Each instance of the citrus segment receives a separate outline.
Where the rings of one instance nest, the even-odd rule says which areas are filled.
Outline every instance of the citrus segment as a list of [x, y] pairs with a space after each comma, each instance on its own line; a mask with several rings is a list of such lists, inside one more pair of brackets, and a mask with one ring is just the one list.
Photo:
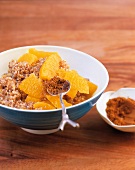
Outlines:
[[44, 102], [36, 102], [33, 106], [35, 109], [42, 108], [43, 110], [47, 110], [54, 109], [56, 108], [52, 105], [48, 103]]
[[30, 74], [30, 76], [26, 78], [20, 83], [19, 88], [21, 90], [27, 94], [33, 97], [38, 98], [42, 98], [43, 96], [43, 87], [42, 80], [36, 77], [34, 73]]
[[38, 57], [33, 54], [25, 53], [27, 54], [22, 55], [18, 60], [18, 62], [28, 62], [31, 66], [31, 64], [36, 62], [37, 60], [38, 62]]
[[75, 89], [75, 90], [80, 92], [81, 93], [89, 94], [89, 86], [86, 79], [79, 75], [75, 70], [70, 70], [72, 71], [66, 71], [66, 75], [65, 75], [64, 79], [69, 81], [71, 85], [71, 89]]
[[[54, 96], [46, 95], [46, 98], [57, 108], [61, 108], [61, 104], [60, 101], [59, 96]], [[63, 99], [63, 101], [66, 107], [73, 105], [67, 102], [67, 101]]]
[[77, 92], [77, 90], [71, 87], [68, 93], [67, 94], [69, 97], [74, 98], [76, 96]]
[[37, 102], [33, 105], [35, 109], [38, 108], [42, 108], [43, 110], [47, 110], [54, 109], [56, 108], [52, 105], [46, 102]]
[[88, 81], [89, 89], [89, 97], [91, 97], [97, 89], [98, 86], [92, 82]]
[[28, 95], [25, 100], [27, 102], [39, 102], [41, 100], [38, 98], [32, 97]]
[[35, 55], [39, 58], [37, 59], [41, 58], [45, 58], [53, 54], [57, 54], [57, 52], [48, 52], [37, 50], [34, 48], [30, 48], [29, 50], [29, 54], [30, 53]]
[[56, 73], [57, 75], [58, 76], [63, 79], [64, 79], [64, 78], [66, 74], [66, 70], [62, 69], [58, 69]]
[[40, 69], [39, 75], [41, 79], [45, 80], [48, 79], [48, 80], [52, 78], [56, 75], [56, 72], [59, 68], [59, 63], [61, 60], [60, 56], [56, 54], [53, 54], [49, 56], [43, 64]]

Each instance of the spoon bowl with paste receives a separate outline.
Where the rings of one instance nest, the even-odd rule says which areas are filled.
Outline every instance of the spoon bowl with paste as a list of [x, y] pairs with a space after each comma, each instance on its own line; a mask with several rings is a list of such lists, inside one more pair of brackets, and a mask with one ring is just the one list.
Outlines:
[[66, 80], [61, 79], [57, 77], [54, 77], [50, 83], [47, 89], [47, 91], [50, 95], [55, 96], [57, 96], [58, 95], [60, 99], [60, 101], [62, 108], [62, 119], [59, 125], [58, 129], [63, 130], [64, 130], [64, 128], [65, 124], [69, 124], [73, 127], [79, 127], [79, 124], [69, 119], [69, 117], [67, 113], [66, 114], [66, 109], [65, 105], [63, 101], [63, 97], [70, 89], [70, 82]]

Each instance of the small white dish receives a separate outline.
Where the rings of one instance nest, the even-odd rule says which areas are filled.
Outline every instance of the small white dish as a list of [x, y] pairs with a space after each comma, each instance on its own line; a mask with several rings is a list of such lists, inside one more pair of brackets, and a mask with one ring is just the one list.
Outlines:
[[121, 126], [117, 125], [110, 121], [111, 120], [107, 117], [106, 108], [106, 103], [107, 103], [109, 99], [117, 97], [121, 97], [130, 98], [134, 100], [135, 100], [135, 88], [122, 88], [117, 91], [110, 91], [103, 93], [99, 100], [97, 101], [96, 106], [97, 110], [102, 118], [103, 118], [104, 121], [114, 128], [121, 131], [126, 132], [135, 132], [135, 125], [127, 125]]

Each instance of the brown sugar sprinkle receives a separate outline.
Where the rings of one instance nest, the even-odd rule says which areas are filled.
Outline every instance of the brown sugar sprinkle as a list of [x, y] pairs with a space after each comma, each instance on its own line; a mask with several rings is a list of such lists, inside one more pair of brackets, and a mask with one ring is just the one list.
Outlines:
[[56, 77], [54, 77], [48, 81], [47, 86], [47, 90], [50, 94], [57, 95], [61, 93], [66, 92], [69, 90], [70, 86], [70, 84], [65, 80], [55, 76]]
[[115, 124], [118, 125], [135, 125], [135, 100], [134, 100], [130, 98], [119, 97], [111, 99], [107, 102], [107, 104], [106, 110], [108, 118]]

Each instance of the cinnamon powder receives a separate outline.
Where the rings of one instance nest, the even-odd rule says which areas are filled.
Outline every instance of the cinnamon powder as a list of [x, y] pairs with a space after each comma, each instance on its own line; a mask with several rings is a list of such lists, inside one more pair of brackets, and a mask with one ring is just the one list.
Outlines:
[[108, 118], [115, 124], [118, 125], [135, 125], [135, 100], [134, 100], [130, 98], [119, 97], [111, 99], [107, 102], [107, 104], [106, 110]]

